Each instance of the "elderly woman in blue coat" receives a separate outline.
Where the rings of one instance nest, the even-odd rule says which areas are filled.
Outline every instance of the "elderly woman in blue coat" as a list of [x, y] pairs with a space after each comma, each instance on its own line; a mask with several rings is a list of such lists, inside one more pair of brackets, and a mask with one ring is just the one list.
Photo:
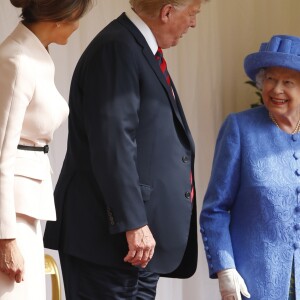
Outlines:
[[244, 65], [246, 74], [261, 87], [264, 105], [260, 107], [229, 115], [221, 127], [217, 140], [210, 182], [206, 193], [200, 218], [200, 225], [211, 278], [218, 278], [220, 291], [223, 300], [250, 298], [254, 300], [277, 300], [300, 299], [300, 133], [300, 38], [286, 35], [276, 35], [268, 42], [262, 44], [258, 52], [250, 54], [245, 58]]

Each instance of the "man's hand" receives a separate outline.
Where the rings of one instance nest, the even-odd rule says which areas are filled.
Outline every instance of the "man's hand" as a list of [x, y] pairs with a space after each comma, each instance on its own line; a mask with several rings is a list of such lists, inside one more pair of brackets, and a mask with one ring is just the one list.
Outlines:
[[138, 229], [132, 230], [126, 232], [126, 236], [129, 249], [128, 253], [124, 259], [124, 261], [130, 263], [134, 266], [140, 266], [143, 268], [145, 268], [153, 256], [156, 243], [148, 226], [145, 226]]
[[0, 271], [2, 272], [11, 278], [11, 280], [15, 281], [15, 282], [19, 283], [24, 280], [24, 261], [22, 256], [20, 252], [15, 239], [0, 239]]
[[250, 298], [250, 295], [247, 289], [247, 287], [243, 279], [237, 271], [236, 269], [226, 269], [217, 273], [218, 278], [219, 282], [219, 287], [222, 298], [222, 300], [241, 300], [241, 294], [247, 298]]

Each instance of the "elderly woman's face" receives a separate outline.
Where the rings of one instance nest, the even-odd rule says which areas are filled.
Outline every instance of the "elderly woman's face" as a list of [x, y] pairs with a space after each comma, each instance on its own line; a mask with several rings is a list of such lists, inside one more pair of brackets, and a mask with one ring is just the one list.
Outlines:
[[271, 67], [266, 69], [265, 74], [263, 81], [262, 88], [262, 94], [265, 106], [273, 115], [279, 114], [282, 115], [287, 115], [292, 114], [299, 111], [300, 105], [300, 72], [293, 70], [285, 68], [279, 67]]

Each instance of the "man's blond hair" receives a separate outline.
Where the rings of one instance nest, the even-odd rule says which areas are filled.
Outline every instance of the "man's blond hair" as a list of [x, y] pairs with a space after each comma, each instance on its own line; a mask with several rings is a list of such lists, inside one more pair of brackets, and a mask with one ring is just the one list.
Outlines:
[[189, 3], [193, 0], [129, 0], [131, 6], [138, 14], [141, 13], [145, 14], [149, 16], [153, 16], [157, 14], [164, 5], [170, 4], [174, 6], [184, 6]]

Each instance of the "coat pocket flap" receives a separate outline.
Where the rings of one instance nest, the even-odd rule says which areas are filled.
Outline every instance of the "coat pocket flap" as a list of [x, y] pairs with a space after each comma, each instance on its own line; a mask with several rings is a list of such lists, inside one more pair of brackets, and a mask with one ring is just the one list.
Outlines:
[[48, 177], [51, 171], [48, 164], [45, 164], [44, 161], [37, 160], [20, 157], [16, 157], [15, 166], [15, 170], [14, 174], [17, 175], [35, 179], [39, 180], [43, 180]]

